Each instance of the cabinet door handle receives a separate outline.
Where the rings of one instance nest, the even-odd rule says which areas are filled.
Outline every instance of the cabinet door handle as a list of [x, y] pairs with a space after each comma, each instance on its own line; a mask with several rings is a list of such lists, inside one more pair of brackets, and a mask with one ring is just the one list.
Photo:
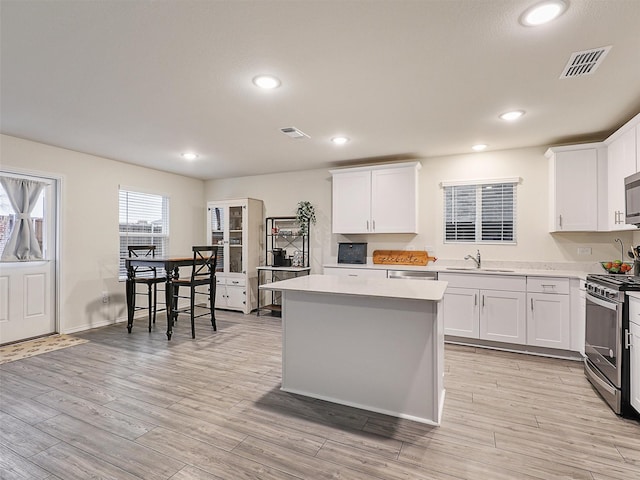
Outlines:
[[478, 304], [478, 294], [474, 294], [474, 306], [477, 306]]
[[373, 220], [372, 223], [372, 230], [375, 231], [375, 220]]
[[366, 230], [369, 231], [369, 222], [367, 219], [366, 224]]
[[615, 211], [615, 218], [614, 222], [615, 224], [619, 224], [623, 223], [622, 216], [623, 211]]
[[562, 228], [562, 216], [560, 213], [559, 218], [559, 226], [561, 230]]
[[530, 300], [531, 305], [531, 309], [533, 312], [534, 308], [534, 301], [532, 297]]
[[486, 307], [485, 306], [485, 297], [486, 296], [482, 295], [482, 308]]

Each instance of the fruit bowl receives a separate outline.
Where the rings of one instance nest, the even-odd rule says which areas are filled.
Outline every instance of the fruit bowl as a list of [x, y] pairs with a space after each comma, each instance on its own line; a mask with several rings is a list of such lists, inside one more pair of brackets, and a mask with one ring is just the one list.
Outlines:
[[633, 263], [622, 262], [616, 259], [616, 261], [600, 262], [602, 266], [608, 273], [613, 274], [625, 274], [633, 269]]

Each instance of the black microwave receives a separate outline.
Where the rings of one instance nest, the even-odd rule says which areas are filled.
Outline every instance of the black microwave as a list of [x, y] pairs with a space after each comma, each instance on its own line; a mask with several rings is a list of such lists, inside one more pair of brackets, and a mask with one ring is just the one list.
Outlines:
[[640, 225], [640, 172], [629, 176], [624, 179], [625, 191], [625, 223], [627, 224]]

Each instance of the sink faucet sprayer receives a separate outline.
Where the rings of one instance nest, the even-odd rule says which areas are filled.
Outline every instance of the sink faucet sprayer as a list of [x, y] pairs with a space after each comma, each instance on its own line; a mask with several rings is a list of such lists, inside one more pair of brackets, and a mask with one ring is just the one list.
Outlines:
[[481, 267], [481, 255], [479, 250], [477, 250], [477, 253], [475, 257], [474, 257], [471, 255], [467, 255], [463, 258], [466, 260], [470, 259], [474, 261], [476, 265], [476, 268], [480, 269]]

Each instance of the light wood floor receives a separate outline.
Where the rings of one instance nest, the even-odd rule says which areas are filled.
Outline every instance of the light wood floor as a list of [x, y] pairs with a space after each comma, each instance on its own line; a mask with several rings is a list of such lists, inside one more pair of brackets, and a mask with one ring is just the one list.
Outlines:
[[640, 480], [640, 423], [616, 417], [585, 381], [581, 363], [454, 346], [446, 346], [446, 399], [442, 427], [432, 427], [280, 392], [280, 322], [278, 318], [219, 312], [217, 334], [203, 318], [197, 326], [197, 340], [191, 340], [187, 318], [180, 320], [170, 343], [165, 339], [163, 322], [149, 335], [142, 320], [128, 336], [124, 323], [80, 334], [90, 342], [0, 366], [0, 479], [170, 479], [174, 480], [319, 479], [361, 480], [476, 479], [480, 480], [531, 479]]

